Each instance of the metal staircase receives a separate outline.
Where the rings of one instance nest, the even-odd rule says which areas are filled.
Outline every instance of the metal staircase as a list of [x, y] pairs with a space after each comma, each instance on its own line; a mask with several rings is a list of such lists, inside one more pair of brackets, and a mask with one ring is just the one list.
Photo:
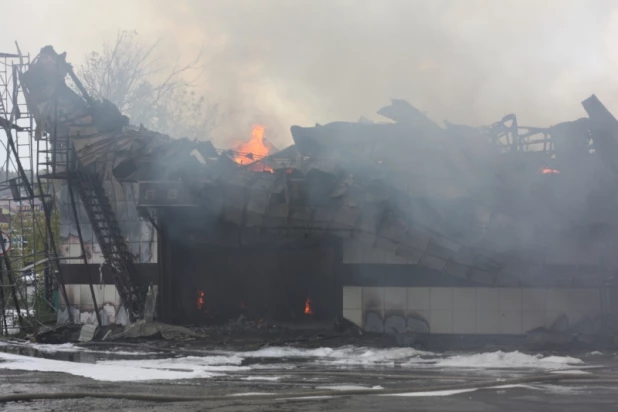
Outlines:
[[71, 180], [78, 193], [91, 224], [95, 235], [106, 261], [111, 267], [114, 280], [123, 304], [127, 309], [132, 317], [139, 317], [142, 311], [146, 292], [140, 288], [139, 276], [133, 261], [133, 257], [127, 245], [119, 224], [100, 180], [96, 175], [79, 164], [76, 159], [75, 166], [71, 172]]
[[68, 136], [43, 137], [37, 143], [39, 174], [39, 185], [42, 179], [53, 179], [66, 180], [71, 189], [76, 189], [106, 262], [110, 265], [113, 278], [122, 302], [132, 318], [140, 317], [146, 293], [139, 288], [139, 275], [133, 262], [133, 258], [127, 245], [109, 199], [106, 194], [101, 181], [95, 172], [84, 167], [79, 160], [73, 144]]
[[[86, 257], [80, 225], [88, 222], [79, 222], [73, 190], [77, 193], [87, 215], [106, 263], [110, 266], [113, 278], [123, 305], [127, 310], [131, 320], [141, 316], [147, 288], [141, 288], [138, 273], [133, 262], [133, 257], [123, 235], [110, 201], [105, 192], [102, 182], [102, 175], [94, 164], [85, 166], [81, 163], [70, 132], [72, 122], [77, 118], [66, 115], [67, 107], [63, 106], [67, 101], [73, 102], [69, 106], [71, 113], [79, 113], [80, 117], [89, 110], [93, 115], [95, 103], [89, 96], [68, 65], [67, 66], [69, 75], [82, 94], [84, 100], [82, 108], [78, 108], [73, 97], [63, 100], [59, 96], [60, 91], [71, 94], [64, 89], [53, 89], [49, 102], [49, 110], [50, 122], [46, 125], [46, 132], [35, 133], [33, 138], [36, 142], [36, 178], [38, 185], [38, 191], [41, 196], [49, 197], [49, 188], [53, 186], [54, 180], [65, 180], [68, 187], [72, 209], [82, 247], [82, 257], [84, 264], [89, 263]], [[89, 280], [93, 302], [97, 306], [91, 279]], [[66, 64], [63, 56], [56, 56], [58, 65]], [[50, 239], [50, 249], [57, 251], [52, 239]], [[50, 205], [45, 202], [46, 215]], [[46, 57], [53, 56], [53, 52]], [[49, 218], [48, 227], [50, 234]]]

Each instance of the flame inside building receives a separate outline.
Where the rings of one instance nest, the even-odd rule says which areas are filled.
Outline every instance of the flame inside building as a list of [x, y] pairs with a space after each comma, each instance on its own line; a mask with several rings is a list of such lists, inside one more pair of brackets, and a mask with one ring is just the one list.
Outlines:
[[249, 141], [236, 143], [232, 148], [233, 152], [232, 158], [234, 162], [243, 165], [249, 165], [250, 170], [258, 172], [264, 171], [273, 173], [272, 168], [262, 164], [261, 159], [277, 151], [277, 149], [265, 139], [265, 126], [258, 124], [252, 126], [251, 137]]
[[204, 296], [205, 294], [203, 290], [199, 290], [198, 288], [197, 293], [197, 304], [196, 306], [198, 310], [201, 310], [203, 308], [204, 304]]
[[307, 298], [305, 302], [305, 306], [304, 313], [307, 315], [311, 315], [313, 314], [312, 305], [311, 307], [312, 302], [310, 298]]
[[560, 171], [556, 169], [549, 168], [545, 167], [547, 168], [542, 168], [541, 171], [542, 174], [559, 174], [560, 172]]

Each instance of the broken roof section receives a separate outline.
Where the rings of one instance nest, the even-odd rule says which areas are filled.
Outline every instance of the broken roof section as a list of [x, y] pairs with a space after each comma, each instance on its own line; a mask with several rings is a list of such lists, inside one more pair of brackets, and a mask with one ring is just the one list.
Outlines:
[[51, 110], [51, 97], [56, 91], [64, 126], [83, 164], [110, 163], [118, 181], [172, 181], [182, 186], [207, 217], [224, 222], [240, 235], [230, 237], [237, 244], [326, 235], [364, 244], [366, 248], [382, 250], [408, 263], [421, 265], [482, 284], [505, 285], [525, 283], [527, 274], [540, 272], [521, 268], [540, 267], [549, 264], [593, 266], [602, 274], [618, 268], [618, 262], [611, 252], [618, 244], [618, 216], [615, 212], [618, 196], [611, 189], [618, 181], [614, 166], [617, 122], [594, 96], [583, 103], [590, 117], [545, 128], [520, 126], [512, 114], [491, 125], [479, 128], [448, 123], [443, 128], [403, 100], [396, 100], [378, 112], [393, 122], [383, 124], [338, 122], [312, 127], [291, 127], [294, 145], [258, 161], [263, 167], [235, 164], [227, 153], [220, 154], [209, 142], [178, 141], [143, 128], [133, 128], [110, 102], [97, 103], [67, 87], [63, 80], [69, 74], [64, 57], [45, 47], [22, 80], [30, 92], [28, 103], [33, 109], [39, 126], [44, 129]]
[[264, 233], [316, 235], [326, 233], [385, 251], [409, 263], [422, 265], [482, 284], [507, 285], [526, 283], [530, 276], [538, 276], [545, 265], [580, 265], [607, 274], [608, 267], [617, 268], [617, 262], [609, 251], [618, 245], [615, 231], [617, 214], [601, 205], [615, 205], [618, 200], [608, 189], [618, 182], [606, 159], [596, 154], [591, 119], [582, 119], [546, 128], [518, 126], [516, 116], [510, 115], [490, 127], [474, 128], [449, 124], [444, 129], [404, 102], [395, 101], [392, 105], [379, 111], [398, 121], [390, 124], [378, 124], [338, 122], [306, 128], [295, 126], [291, 129], [295, 144], [284, 152], [262, 159], [275, 172], [257, 174], [242, 168], [233, 169], [200, 187], [198, 200], [211, 214], [234, 225], [241, 233], [240, 242], [250, 243], [265, 238]]

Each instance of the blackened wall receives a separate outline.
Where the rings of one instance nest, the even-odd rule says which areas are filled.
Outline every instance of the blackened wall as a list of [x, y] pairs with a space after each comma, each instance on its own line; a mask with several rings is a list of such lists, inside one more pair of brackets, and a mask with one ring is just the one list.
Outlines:
[[[183, 239], [166, 236], [164, 229], [160, 239], [160, 298], [159, 313], [162, 320], [171, 323], [198, 323], [235, 318], [242, 314], [248, 317], [296, 321], [333, 319], [342, 312], [341, 249], [340, 241], [327, 239], [317, 242], [296, 242], [292, 244], [267, 244], [247, 246], [223, 246], [205, 242]], [[304, 310], [307, 298], [311, 300], [312, 316], [305, 316]], [[204, 303], [201, 309], [197, 307], [197, 297], [200, 292], [204, 292]]]
[[[88, 284], [90, 280], [95, 284], [114, 284], [111, 271], [109, 265], [104, 265], [102, 269], [100, 265], [94, 264], [60, 264], [64, 280], [66, 284]], [[159, 276], [159, 266], [155, 263], [137, 263], [135, 265], [142, 284], [147, 285], [152, 283], [157, 284]]]

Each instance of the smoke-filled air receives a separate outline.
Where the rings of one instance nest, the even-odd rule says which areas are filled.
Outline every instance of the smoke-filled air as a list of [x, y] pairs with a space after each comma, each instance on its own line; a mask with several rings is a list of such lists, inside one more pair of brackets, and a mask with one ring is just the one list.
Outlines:
[[13, 1], [0, 30], [0, 50], [14, 50], [13, 40], [19, 40], [22, 49], [36, 53], [42, 45], [41, 38], [68, 54], [68, 58], [76, 67], [85, 62], [88, 53], [101, 50], [105, 43], [113, 44], [120, 31], [136, 31], [139, 41], [148, 46], [158, 41], [153, 56], [168, 69], [199, 59], [193, 70], [182, 74], [195, 85], [195, 92], [217, 107], [217, 118], [203, 132], [220, 146], [230, 146], [241, 136], [249, 137], [253, 124], [266, 124], [268, 139], [281, 148], [290, 143], [289, 125], [309, 125], [337, 120], [355, 121], [361, 116], [379, 120], [375, 112], [392, 98], [403, 98], [435, 120], [478, 125], [490, 123], [513, 111], [517, 113], [521, 123], [545, 126], [584, 115], [579, 102], [594, 91], [610, 109], [618, 107], [618, 47], [614, 41], [618, 30], [618, 4], [612, 1], [493, 1], [489, 0], [433, 1], [294, 0], [228, 1], [177, 0], [172, 3], [162, 0], [132, 1], [108, 0], [48, 2], [42, 1]]

